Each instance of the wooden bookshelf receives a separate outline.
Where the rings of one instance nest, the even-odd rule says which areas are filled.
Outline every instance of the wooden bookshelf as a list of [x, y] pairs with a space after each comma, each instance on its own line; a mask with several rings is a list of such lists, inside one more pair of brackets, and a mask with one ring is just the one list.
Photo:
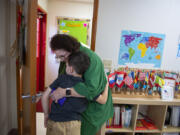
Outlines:
[[123, 132], [133, 132], [133, 129], [131, 128], [106, 128], [106, 130], [105, 128], [106, 132], [112, 132], [116, 133]]
[[164, 126], [163, 131], [164, 132], [169, 133], [176, 132], [180, 132], [180, 127], [176, 127], [168, 126], [165, 128]]
[[122, 97], [121, 98], [121, 94], [112, 94], [113, 99], [113, 103], [118, 104], [130, 104], [134, 105], [132, 104], [138, 105], [136, 104], [145, 105], [175, 105], [180, 106], [180, 99], [175, 99], [171, 101], [168, 101], [162, 100], [159, 98], [134, 98], [128, 97], [130, 98]]
[[[166, 114], [168, 106], [180, 106], [180, 99], [175, 99], [171, 101], [166, 101], [162, 100], [159, 98], [138, 98], [122, 97], [119, 94], [115, 93], [116, 94], [112, 94], [113, 98], [113, 103], [117, 105], [128, 105], [132, 106], [132, 117], [131, 121], [130, 128], [105, 128], [105, 132], [107, 135], [110, 133], [120, 134], [122, 133], [126, 135], [133, 134], [131, 135], [135, 135], [135, 133], [144, 133], [147, 135], [151, 134], [152, 135], [161, 135], [164, 133], [180, 133], [180, 127], [165, 126], [164, 124], [165, 122]], [[153, 130], [136, 130], [136, 124], [139, 108], [142, 106], [147, 106], [147, 114], [150, 119], [152, 119], [157, 129]]]
[[161, 130], [155, 129], [157, 130], [136, 130], [133, 132], [140, 133], [161, 133]]

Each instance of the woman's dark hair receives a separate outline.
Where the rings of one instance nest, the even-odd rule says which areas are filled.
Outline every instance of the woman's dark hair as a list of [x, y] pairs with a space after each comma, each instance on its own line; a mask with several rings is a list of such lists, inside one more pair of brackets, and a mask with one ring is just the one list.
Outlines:
[[83, 52], [79, 51], [78, 52], [72, 53], [69, 55], [68, 60], [68, 65], [73, 67], [73, 68], [76, 72], [78, 74], [83, 75], [88, 68], [90, 64], [90, 60], [88, 55]]
[[80, 44], [77, 39], [69, 35], [63, 34], [57, 34], [55, 35], [51, 38], [50, 45], [51, 50], [53, 51], [57, 50], [62, 49], [71, 53], [79, 51], [80, 45]]

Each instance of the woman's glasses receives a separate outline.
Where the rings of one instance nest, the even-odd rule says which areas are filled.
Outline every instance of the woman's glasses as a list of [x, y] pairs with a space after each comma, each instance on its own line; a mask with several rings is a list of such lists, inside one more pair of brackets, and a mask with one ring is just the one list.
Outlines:
[[60, 59], [65, 58], [65, 55], [61, 55], [59, 56], [55, 56], [56, 59]]

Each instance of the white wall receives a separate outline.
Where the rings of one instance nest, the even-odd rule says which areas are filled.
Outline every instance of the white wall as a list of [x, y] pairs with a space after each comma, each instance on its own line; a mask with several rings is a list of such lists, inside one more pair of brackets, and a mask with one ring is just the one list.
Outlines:
[[[8, 65], [10, 69], [8, 70], [10, 71], [9, 84], [8, 84], [10, 88], [10, 89], [8, 96], [8, 100], [10, 97], [10, 116], [11, 114], [10, 119], [10, 128], [17, 128], [17, 95], [16, 91], [17, 93], [16, 86], [16, 57], [14, 56], [15, 57], [8, 56], [9, 60], [10, 58], [9, 64], [10, 65]], [[11, 1], [10, 4], [10, 23], [9, 25], [10, 29], [8, 34], [10, 34], [9, 41], [9, 46], [11, 47], [14, 42], [16, 39], [16, 2], [13, 0], [9, 0]]]
[[48, 4], [48, 13], [47, 18], [48, 16], [47, 23], [47, 39], [46, 58], [46, 73], [45, 86], [47, 86], [56, 78], [58, 73], [59, 63], [57, 63], [55, 62], [55, 58], [51, 51], [49, 47], [49, 43], [50, 39], [53, 35], [57, 33], [57, 17], [71, 17], [75, 18], [88, 19], [92, 20], [93, 12], [93, 3], [88, 3], [72, 2], [56, 0], [50, 0]]
[[38, 5], [42, 8], [47, 12], [48, 10], [48, 0], [38, 0]]
[[12, 0], [1, 0], [0, 3], [0, 15], [1, 19], [0, 24], [0, 44], [1, 48], [0, 55], [0, 115], [0, 128], [1, 126], [0, 134], [2, 135], [6, 135], [9, 130], [13, 128], [17, 128], [17, 110], [16, 89], [16, 59], [9, 56], [9, 53], [11, 45], [12, 45], [16, 38], [16, 1]]
[[99, 8], [96, 44], [96, 53], [99, 54], [102, 59], [109, 59], [113, 60], [114, 65], [118, 65], [118, 60], [120, 43], [121, 31], [124, 30], [131, 30], [143, 32], [157, 33], [161, 34], [165, 34], [165, 38], [164, 51], [162, 59], [161, 69], [172, 70], [180, 70], [179, 66], [180, 64], [180, 59], [176, 59], [177, 52], [178, 46], [178, 39], [180, 36], [180, 0], [100, 0]]

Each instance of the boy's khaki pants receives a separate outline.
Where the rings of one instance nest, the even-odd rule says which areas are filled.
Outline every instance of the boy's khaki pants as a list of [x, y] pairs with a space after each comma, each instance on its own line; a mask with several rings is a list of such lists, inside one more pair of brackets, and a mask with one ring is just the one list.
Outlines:
[[80, 135], [81, 125], [81, 121], [76, 121], [60, 122], [55, 122], [51, 120], [48, 120], [47, 129], [46, 135]]

